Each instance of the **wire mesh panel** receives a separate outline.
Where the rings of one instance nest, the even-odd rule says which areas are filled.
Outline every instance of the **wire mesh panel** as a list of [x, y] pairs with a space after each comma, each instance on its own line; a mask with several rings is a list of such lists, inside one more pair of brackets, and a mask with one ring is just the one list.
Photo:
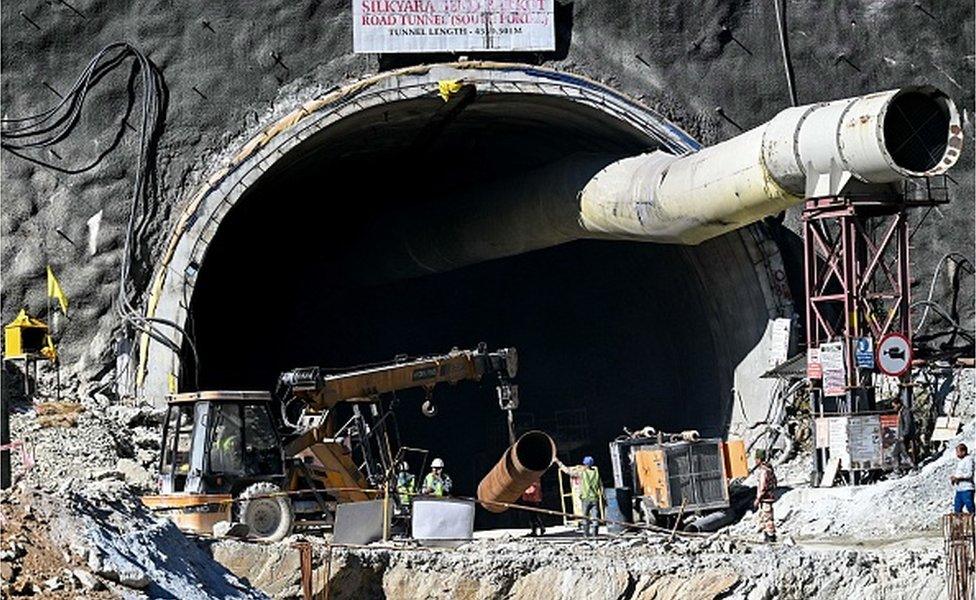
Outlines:
[[727, 493], [722, 452], [719, 444], [703, 443], [690, 445], [693, 470], [696, 482], [696, 489], [701, 503], [708, 504], [719, 502], [725, 502]]
[[724, 505], [727, 501], [727, 493], [721, 448], [718, 443], [703, 441], [689, 444], [681, 443], [666, 446], [668, 469], [668, 483], [673, 505], [684, 504], [689, 507], [700, 508]]

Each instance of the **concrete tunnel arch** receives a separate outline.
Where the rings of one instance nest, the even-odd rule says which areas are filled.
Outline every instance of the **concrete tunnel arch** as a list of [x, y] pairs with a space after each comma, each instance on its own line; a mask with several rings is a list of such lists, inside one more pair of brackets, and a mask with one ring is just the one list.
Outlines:
[[[329, 151], [328, 140], [352, 143], [366, 135], [375, 135], [378, 110], [405, 111], [420, 119], [442, 101], [438, 96], [439, 82], [456, 81], [475, 87], [479, 101], [499, 107], [485, 114], [492, 119], [471, 124], [501, 130], [507, 119], [513, 121], [511, 131], [548, 128], [583, 138], [604, 127], [619, 157], [656, 148], [680, 154], [698, 149], [698, 143], [666, 119], [608, 87], [575, 75], [533, 66], [476, 62], [414, 67], [383, 73], [330, 91], [300, 105], [247, 142], [187, 200], [156, 267], [146, 316], [170, 320], [191, 331], [201, 325], [189, 318], [194, 305], [204, 301], [196, 293], [202, 279], [214, 280], [216, 273], [231, 264], [215, 250], [229, 234], [237, 205], [268, 206], [280, 201], [267, 193], [269, 184], [289, 179], [291, 173], [315, 169], [315, 157]], [[665, 347], [652, 356], [675, 354], [706, 371], [707, 385], [681, 380], [675, 387], [680, 398], [667, 398], [683, 416], [668, 423], [654, 422], [663, 405], [648, 407], [647, 423], [620, 423], [627, 426], [686, 424], [696, 408], [707, 414], [707, 433], [722, 434], [732, 420], [761, 420], [769, 388], [752, 380], [767, 368], [769, 320], [792, 315], [792, 305], [777, 247], [759, 227], [751, 226], [694, 247], [662, 246], [636, 242], [554, 242], [554, 249], [526, 248], [535, 265], [519, 263], [530, 279], [538, 278], [550, 261], [574, 261], [580, 265], [596, 254], [603, 260], [635, 260], [632, 265], [653, 270], [655, 264], [673, 264], [653, 276], [672, 280], [677, 298], [668, 298], [649, 282], [626, 301], [633, 302], [646, 295], [680, 317], [687, 304], [687, 321], [663, 332], [638, 332], [634, 344]], [[134, 385], [137, 394], [160, 401], [167, 392], [192, 389], [181, 355], [143, 337], [140, 342]], [[428, 271], [444, 271], [460, 287], [499, 275], [483, 271], [499, 260], [487, 260], [487, 267], [448, 264]], [[397, 351], [438, 352], [449, 348], [405, 345]], [[208, 295], [235, 294], [231, 287], [212, 284]], [[252, 331], [274, 315], [260, 314], [244, 328]], [[214, 343], [201, 349], [203, 366], [217, 350]], [[558, 377], [558, 360], [546, 360], [547, 376]], [[674, 365], [644, 365], [650, 373], [675, 369]], [[275, 349], [256, 345], [245, 352], [267, 355]], [[222, 387], [244, 387], [227, 378], [218, 381]], [[406, 274], [410, 280], [428, 280], [422, 272]], [[538, 118], [519, 113], [529, 108], [546, 116]], [[386, 264], [388, 256], [381, 253], [370, 264]], [[478, 339], [457, 339], [455, 345], [475, 344]], [[487, 339], [491, 345], [508, 345], [506, 339]], [[681, 332], [694, 339], [689, 344], [679, 340]], [[633, 379], [640, 372], [629, 371], [619, 375]], [[530, 357], [523, 352], [524, 377]], [[245, 339], [230, 344], [237, 352]], [[309, 355], [304, 364], [322, 360]], [[415, 294], [400, 287], [395, 294]], [[343, 150], [362, 150], [361, 146], [346, 146]], [[644, 324], [637, 319], [628, 328]], [[624, 282], [620, 289], [636, 286]], [[621, 254], [612, 248], [630, 249]]]

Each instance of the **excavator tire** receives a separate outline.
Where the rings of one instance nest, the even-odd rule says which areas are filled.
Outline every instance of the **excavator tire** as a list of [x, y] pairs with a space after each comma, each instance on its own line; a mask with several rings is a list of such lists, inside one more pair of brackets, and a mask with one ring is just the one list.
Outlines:
[[258, 482], [247, 487], [239, 496], [239, 509], [240, 521], [246, 524], [249, 529], [249, 537], [267, 541], [279, 541], [290, 535], [295, 519], [294, 512], [289, 498], [285, 495], [278, 495], [282, 490], [276, 485], [270, 482]]

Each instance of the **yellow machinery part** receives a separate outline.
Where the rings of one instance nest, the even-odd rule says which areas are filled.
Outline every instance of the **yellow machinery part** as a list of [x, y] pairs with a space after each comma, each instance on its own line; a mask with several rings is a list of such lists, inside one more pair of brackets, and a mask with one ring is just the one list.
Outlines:
[[328, 492], [342, 502], [358, 501], [371, 499], [368, 493], [359, 490], [369, 488], [368, 484], [361, 475], [352, 458], [345, 447], [326, 438], [327, 426], [322, 426], [310, 431], [288, 444], [285, 450], [287, 456], [300, 457], [313, 457], [313, 462], [309, 467], [309, 471], [324, 484], [325, 488], [332, 491]]
[[669, 494], [667, 470], [664, 451], [660, 449], [649, 449], [645, 450], [637, 450], [634, 455], [637, 468], [637, 476], [642, 495], [653, 498], [657, 507], [662, 509], [671, 508], [673, 504]]
[[212, 534], [214, 525], [221, 521], [230, 521], [232, 517], [232, 496], [228, 494], [166, 494], [141, 496], [141, 501], [150, 509], [157, 510], [166, 509], [161, 513], [171, 520], [182, 530], [200, 534]]
[[745, 443], [743, 439], [734, 439], [726, 441], [722, 445], [722, 449], [725, 466], [726, 476], [728, 480], [747, 477], [749, 473]]
[[45, 348], [49, 329], [43, 321], [29, 316], [23, 308], [14, 319], [4, 327], [4, 359], [21, 358], [30, 355], [38, 355]]

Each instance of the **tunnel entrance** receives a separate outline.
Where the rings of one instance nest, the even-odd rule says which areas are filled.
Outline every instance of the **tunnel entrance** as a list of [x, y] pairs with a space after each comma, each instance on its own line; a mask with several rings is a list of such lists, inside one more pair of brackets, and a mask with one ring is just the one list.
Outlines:
[[[345, 367], [410, 355], [441, 353], [455, 347], [472, 348], [482, 340], [492, 348], [514, 345], [519, 351], [522, 406], [516, 418], [519, 429], [541, 428], [553, 434], [560, 450], [572, 460], [590, 454], [606, 460], [606, 444], [628, 427], [651, 425], [668, 430], [695, 428], [710, 436], [724, 434], [729, 406], [728, 379], [714, 336], [723, 333], [710, 308], [710, 295], [688, 250], [682, 247], [618, 241], [580, 240], [424, 276], [389, 267], [409, 260], [394, 241], [403, 234], [397, 220], [432, 202], [460, 204], [490, 219], [491, 208], [473, 204], [466, 192], [513, 173], [522, 173], [578, 152], [598, 152], [609, 161], [647, 149], [653, 141], [594, 112], [559, 100], [531, 98], [480, 99], [418, 150], [417, 142], [443, 103], [440, 99], [395, 103], [367, 112], [301, 147], [298, 158], [286, 161], [255, 184], [222, 222], [198, 277], [189, 314], [200, 357], [199, 384], [202, 389], [271, 389], [279, 373], [299, 366]], [[507, 445], [506, 427], [491, 382], [437, 388], [438, 416], [430, 420], [420, 415], [421, 391], [400, 394], [400, 432], [404, 445], [427, 448], [447, 461], [460, 494], [470, 494]]]
[[[732, 413], [736, 372], [755, 354], [769, 324], [771, 284], [762, 271], [767, 262], [753, 231], [738, 231], [693, 247], [585, 239], [574, 221], [578, 208], [569, 197], [568, 210], [545, 201], [547, 187], [570, 189], [616, 159], [658, 149], [679, 152], [695, 148], [693, 141], [663, 119], [593, 83], [534, 68], [473, 74], [470, 66], [455, 73], [471, 86], [445, 101], [436, 94], [440, 70], [414, 72], [424, 85], [422, 92], [404, 74], [389, 77], [368, 103], [358, 83], [335, 95], [331, 114], [303, 129], [301, 119], [318, 109], [310, 102], [256, 138], [190, 202], [157, 276], [158, 302], [151, 313], [181, 323], [196, 342], [198, 364], [185, 344], [181, 357], [169, 357], [159, 345], [147, 346], [148, 387], [172, 373], [182, 389], [270, 389], [281, 371], [308, 365], [337, 368], [474, 346], [484, 340], [492, 349], [512, 345], [519, 350], [522, 405], [516, 416], [519, 430], [542, 429], [553, 435], [562, 457], [571, 462], [591, 453], [611, 482], [607, 444], [626, 427], [697, 428], [705, 435], [724, 435]], [[425, 448], [446, 461], [459, 495], [470, 495], [507, 445], [505, 422], [490, 382], [440, 387], [434, 392], [439, 414], [431, 420], [420, 414], [423, 392], [400, 394], [399, 426], [402, 444]], [[277, 140], [288, 127], [300, 130], [279, 144]]]

